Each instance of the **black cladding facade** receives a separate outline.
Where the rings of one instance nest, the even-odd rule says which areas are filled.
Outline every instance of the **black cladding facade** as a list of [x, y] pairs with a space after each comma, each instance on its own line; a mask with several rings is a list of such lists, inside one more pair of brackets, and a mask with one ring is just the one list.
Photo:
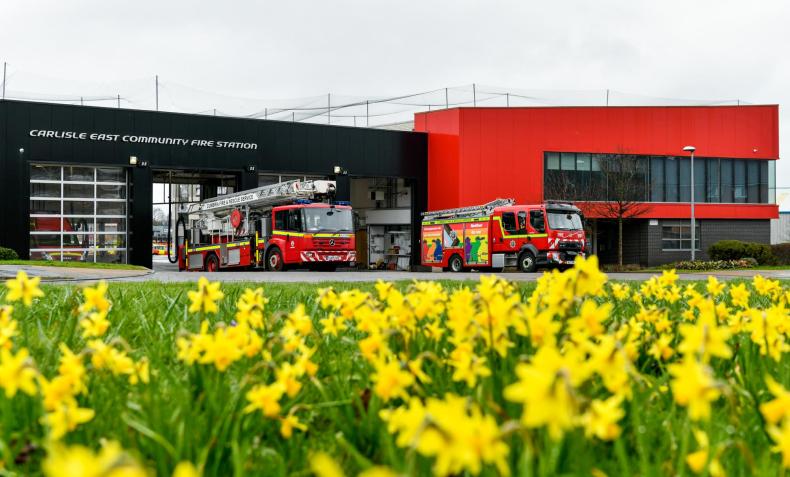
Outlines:
[[[153, 170], [164, 169], [230, 173], [236, 175], [236, 191], [258, 187], [258, 173], [272, 172], [276, 173], [332, 176], [334, 166], [340, 166], [349, 174], [336, 177], [339, 201], [350, 199], [350, 177], [382, 177], [405, 178], [412, 187], [412, 223], [417, 224], [427, 204], [427, 136], [423, 133], [263, 120], [231, 118], [163, 112], [0, 100], [0, 202], [5, 210], [0, 215], [0, 245], [14, 249], [24, 258], [29, 258], [30, 164], [51, 164], [125, 167], [128, 171], [128, 263], [151, 267]], [[123, 141], [124, 136], [190, 139], [190, 144], [154, 144]], [[71, 132], [70, 136], [86, 133], [86, 139], [39, 137], [39, 131]], [[412, 227], [413, 250], [419, 250], [419, 227]], [[113, 140], [90, 140], [90, 133], [118, 136]], [[216, 141], [213, 145], [191, 145], [192, 140]], [[138, 166], [130, 166], [130, 156], [137, 156]], [[235, 144], [223, 144], [219, 148], [217, 140]]]

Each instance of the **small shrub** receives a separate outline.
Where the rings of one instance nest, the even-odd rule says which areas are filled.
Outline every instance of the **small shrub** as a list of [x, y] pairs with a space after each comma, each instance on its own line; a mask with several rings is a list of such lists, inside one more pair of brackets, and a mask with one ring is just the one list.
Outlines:
[[790, 243], [784, 243], [782, 244], [777, 244], [771, 246], [773, 257], [774, 255], [775, 264], [780, 265], [790, 265]]
[[661, 268], [666, 269], [695, 270], [701, 271], [751, 268], [757, 266], [758, 262], [752, 258], [741, 258], [743, 259], [731, 260], [717, 260], [703, 261], [699, 260], [691, 261], [682, 261], [676, 262], [662, 266]]
[[753, 258], [760, 264], [764, 265], [774, 263], [774, 258], [770, 246], [766, 244], [740, 241], [736, 240], [723, 240], [715, 243], [708, 248], [708, 254], [711, 260], [715, 261], [722, 260], [737, 260], [745, 258]]
[[746, 250], [746, 257], [754, 258], [761, 265], [771, 265], [775, 263], [775, 258], [772, 252], [770, 245], [758, 243], [747, 243]]
[[17, 260], [19, 259], [18, 255], [15, 250], [8, 248], [4, 247], [0, 247], [0, 260]]

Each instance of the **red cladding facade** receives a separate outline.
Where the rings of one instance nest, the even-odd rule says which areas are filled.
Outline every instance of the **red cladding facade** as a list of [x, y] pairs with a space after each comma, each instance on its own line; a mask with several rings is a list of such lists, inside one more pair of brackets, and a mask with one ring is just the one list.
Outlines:
[[[544, 201], [544, 153], [550, 152], [614, 153], [665, 156], [683, 156], [682, 147], [694, 144], [698, 157], [717, 157], [760, 160], [777, 160], [779, 156], [778, 141], [778, 105], [758, 106], [641, 107], [540, 107], [518, 108], [460, 108], [415, 114], [415, 131], [428, 132], [428, 211], [484, 203], [498, 197], [513, 197], [519, 203], [538, 203]], [[704, 203], [696, 206], [696, 217], [702, 219], [769, 219], [778, 217], [778, 207], [773, 204], [726, 204]], [[691, 217], [689, 203], [650, 203], [649, 211], [640, 218], [682, 219]], [[593, 217], [595, 213], [583, 204], [578, 204]]]

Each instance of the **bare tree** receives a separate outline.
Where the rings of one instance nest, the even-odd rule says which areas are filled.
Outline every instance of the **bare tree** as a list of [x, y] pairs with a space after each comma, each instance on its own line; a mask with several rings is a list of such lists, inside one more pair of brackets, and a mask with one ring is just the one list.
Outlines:
[[544, 194], [546, 200], [586, 200], [584, 196], [587, 192], [579, 188], [577, 183], [571, 175], [576, 171], [563, 171], [555, 170], [553, 171], [546, 171], [546, 175], [544, 181]]
[[623, 154], [606, 154], [598, 157], [598, 165], [599, 171], [594, 171], [590, 191], [594, 201], [588, 204], [588, 210], [593, 211], [600, 217], [616, 220], [618, 224], [618, 265], [623, 266], [623, 223], [627, 220], [635, 219], [649, 212], [651, 206], [647, 203], [649, 191], [647, 180], [647, 164], [645, 160]]

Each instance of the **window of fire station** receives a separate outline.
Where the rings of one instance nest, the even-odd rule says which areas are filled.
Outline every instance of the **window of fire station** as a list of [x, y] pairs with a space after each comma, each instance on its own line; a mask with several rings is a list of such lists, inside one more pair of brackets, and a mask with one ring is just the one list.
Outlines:
[[[662, 251], [690, 251], [691, 247], [691, 230], [690, 221], [662, 221]], [[700, 250], [701, 234], [700, 222], [696, 220], [695, 227], [695, 250]]]
[[75, 261], [127, 263], [127, 197], [128, 189], [126, 172], [123, 168], [38, 165], [33, 164], [30, 173], [30, 258], [57, 261]]
[[[563, 152], [545, 152], [544, 195], [546, 199], [567, 200], [593, 200], [663, 202], [689, 202], [691, 198], [691, 166], [689, 157], [575, 153]], [[708, 157], [696, 157], [694, 163], [694, 197], [697, 203], [768, 203], [775, 192], [775, 161], [763, 160]]]

